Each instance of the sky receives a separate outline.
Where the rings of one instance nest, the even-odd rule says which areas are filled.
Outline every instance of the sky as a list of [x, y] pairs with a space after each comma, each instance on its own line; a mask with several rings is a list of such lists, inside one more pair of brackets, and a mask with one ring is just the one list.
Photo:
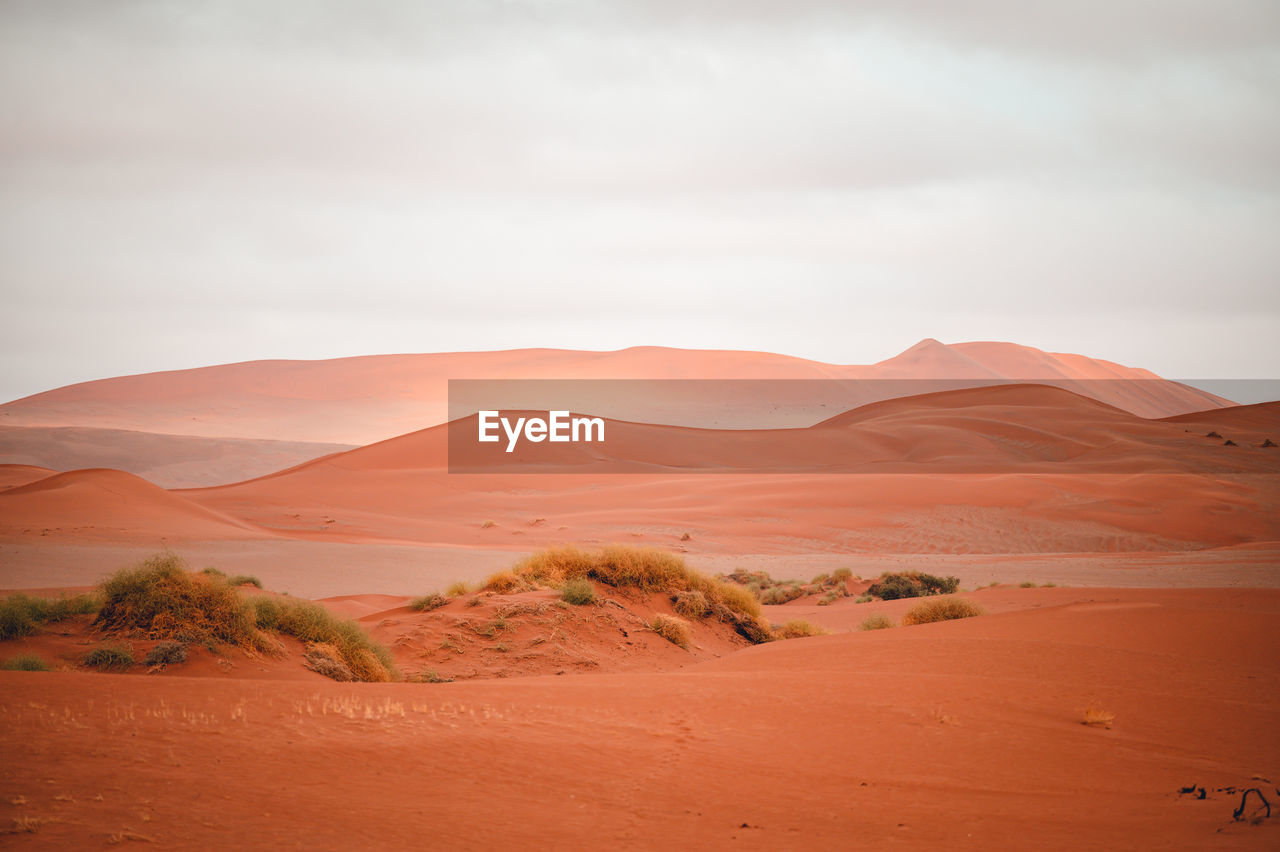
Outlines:
[[637, 345], [766, 350], [843, 364], [878, 362], [929, 336], [946, 342], [1001, 340], [1113, 360], [1173, 378], [1278, 378], [1280, 320], [1280, 5], [1272, 0], [1088, 0], [1048, 4], [1006, 0], [806, 0], [462, 2], [2, 2], [0, 12], [0, 400], [107, 376], [248, 360], [549, 346], [608, 350]]

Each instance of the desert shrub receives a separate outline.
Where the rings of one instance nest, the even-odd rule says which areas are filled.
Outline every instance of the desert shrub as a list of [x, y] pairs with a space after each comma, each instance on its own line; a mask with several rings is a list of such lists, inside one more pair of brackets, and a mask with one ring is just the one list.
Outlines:
[[566, 581], [561, 592], [561, 598], [568, 603], [575, 605], [586, 605], [594, 602], [596, 598], [594, 585], [588, 580], [580, 578]]
[[41, 624], [59, 621], [72, 615], [93, 613], [101, 603], [95, 596], [87, 594], [51, 599], [15, 594], [0, 600], [0, 641], [33, 634]]
[[351, 668], [347, 665], [338, 649], [330, 643], [312, 643], [303, 654], [304, 665], [308, 668], [334, 680], [342, 682], [348, 682], [356, 680]]
[[396, 670], [393, 659], [387, 649], [372, 640], [357, 622], [338, 618], [322, 606], [306, 601], [260, 597], [252, 599], [252, 605], [258, 627], [298, 638], [312, 645], [333, 646], [338, 657], [349, 670], [355, 680], [377, 682], [395, 679]]
[[963, 598], [939, 598], [920, 603], [908, 611], [902, 618], [903, 626], [966, 618], [983, 614], [984, 610], [976, 604]]
[[886, 573], [868, 588], [868, 594], [886, 600], [954, 593], [958, 587], [958, 578], [953, 577], [941, 578], [933, 575], [917, 572]]
[[823, 635], [829, 632], [805, 619], [792, 619], [773, 631], [776, 637], [782, 639], [789, 639], [800, 638]]
[[769, 641], [769, 626], [761, 620], [759, 601], [743, 587], [709, 577], [688, 567], [680, 556], [656, 548], [612, 545], [596, 552], [585, 552], [571, 546], [553, 548], [535, 553], [521, 561], [512, 569], [516, 575], [533, 584], [560, 587], [570, 579], [587, 579], [617, 588], [633, 588], [645, 592], [662, 592], [672, 594], [682, 591], [700, 591], [707, 600], [711, 615], [733, 626], [738, 633], [752, 642]]
[[836, 582], [844, 582], [849, 581], [852, 577], [851, 569], [847, 568], [840, 568], [832, 571], [831, 579]]
[[261, 580], [255, 576], [249, 575], [236, 575], [227, 580], [228, 585], [235, 587], [246, 585], [250, 585], [259, 589], [264, 588]]
[[760, 597], [760, 603], [767, 605], [781, 605], [804, 596], [805, 592], [799, 585], [778, 585], [763, 591]]
[[1036, 583], [1029, 581], [1024, 581], [1018, 585], [1021, 588], [1036, 588]]
[[110, 670], [124, 670], [129, 668], [135, 663], [132, 649], [124, 645], [113, 644], [111, 645], [103, 645], [88, 652], [83, 659], [84, 665], [94, 668]]
[[456, 581], [448, 586], [446, 590], [446, 595], [450, 597], [458, 597], [465, 594], [469, 591], [469, 587], [467, 583], [462, 581]]
[[5, 661], [2, 667], [5, 670], [16, 671], [37, 671], [44, 672], [51, 671], [52, 667], [39, 656], [32, 654], [25, 654], [17, 656]]
[[508, 569], [493, 574], [486, 580], [482, 588], [500, 594], [508, 594], [526, 590], [530, 584], [513, 571]]
[[224, 643], [265, 651], [272, 648], [255, 628], [252, 610], [234, 588], [215, 576], [188, 574], [181, 558], [171, 554], [160, 554], [132, 568], [122, 569], [101, 585], [104, 601], [93, 624], [107, 631], [209, 645]]
[[659, 613], [654, 615], [649, 626], [659, 635], [682, 648], [688, 649], [691, 636], [688, 622], [674, 616]]
[[200, 573], [207, 575], [225, 579], [226, 575], [224, 572], [214, 567], [205, 567]]
[[855, 603], [860, 604], [869, 602], [874, 599], [872, 595], [868, 594], [862, 594], [855, 599]]
[[895, 627], [892, 619], [882, 614], [874, 614], [863, 620], [860, 625], [860, 630], [866, 631], [884, 629]]
[[449, 598], [439, 593], [433, 593], [415, 598], [410, 601], [409, 607], [416, 611], [425, 612], [433, 610], [446, 605], [449, 601]]
[[1112, 712], [1105, 710], [1091, 703], [1083, 712], [1082, 719], [1082, 724], [1089, 726], [1101, 727], [1109, 729], [1115, 718], [1116, 714]]
[[487, 519], [481, 523], [481, 528], [486, 529], [495, 527], [497, 525], [495, 521], [491, 519]]
[[702, 592], [695, 590], [685, 590], [675, 593], [672, 597], [673, 609], [680, 615], [690, 619], [702, 619], [710, 612], [710, 603]]
[[143, 663], [149, 666], [177, 664], [185, 662], [188, 656], [187, 646], [183, 643], [169, 640], [161, 642], [151, 649], [144, 658]]

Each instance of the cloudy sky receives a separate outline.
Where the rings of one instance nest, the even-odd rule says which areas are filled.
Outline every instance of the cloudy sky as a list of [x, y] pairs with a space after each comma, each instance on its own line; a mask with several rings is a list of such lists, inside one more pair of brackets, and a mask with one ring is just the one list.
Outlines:
[[0, 20], [0, 400], [103, 376], [253, 359], [546, 346], [609, 350], [637, 344], [769, 350], [846, 364], [881, 360], [928, 336], [948, 342], [997, 339], [1108, 358], [1180, 378], [1275, 377], [1280, 348], [1280, 4], [1270, 0], [1077, 0], [1071, 3], [807, 0], [459, 2], [2, 2]]

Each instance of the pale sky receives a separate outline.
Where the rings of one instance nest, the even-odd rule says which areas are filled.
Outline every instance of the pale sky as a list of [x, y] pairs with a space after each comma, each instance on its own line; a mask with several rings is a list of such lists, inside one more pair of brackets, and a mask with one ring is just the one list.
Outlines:
[[642, 345], [768, 350], [839, 363], [873, 363], [929, 336], [948, 342], [999, 339], [1115, 360], [1175, 378], [1277, 378], [1280, 337], [1280, 4], [1271, 0], [1083, 0], [1057, 4], [999, 0], [539, 2], [2, 2], [0, 13], [0, 401], [103, 376], [249, 360], [545, 346], [602, 350]]

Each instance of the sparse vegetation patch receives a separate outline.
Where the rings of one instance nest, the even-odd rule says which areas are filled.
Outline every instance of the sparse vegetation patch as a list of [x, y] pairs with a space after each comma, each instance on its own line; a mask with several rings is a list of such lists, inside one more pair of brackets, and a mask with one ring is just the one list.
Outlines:
[[923, 602], [908, 610], [901, 620], [904, 627], [913, 625], [966, 618], [981, 615], [984, 611], [982, 607], [966, 599], [949, 597], [933, 599]]
[[425, 612], [433, 610], [446, 605], [449, 601], [449, 598], [439, 593], [433, 593], [412, 599], [409, 604], [410, 608], [416, 611]]
[[885, 573], [868, 588], [868, 594], [886, 600], [948, 594], [952, 594], [957, 590], [959, 581], [956, 577], [943, 578], [920, 572]]
[[0, 641], [34, 634], [42, 624], [59, 621], [73, 615], [94, 613], [100, 605], [100, 600], [94, 595], [85, 594], [51, 599], [15, 594], [0, 600]]
[[120, 671], [126, 670], [134, 664], [133, 650], [127, 646], [118, 644], [102, 645], [88, 652], [83, 659], [83, 664], [89, 667], [107, 670]]
[[51, 671], [52, 667], [39, 656], [32, 654], [24, 654], [12, 658], [4, 662], [2, 667], [4, 670], [17, 671], [37, 671], [44, 672]]

